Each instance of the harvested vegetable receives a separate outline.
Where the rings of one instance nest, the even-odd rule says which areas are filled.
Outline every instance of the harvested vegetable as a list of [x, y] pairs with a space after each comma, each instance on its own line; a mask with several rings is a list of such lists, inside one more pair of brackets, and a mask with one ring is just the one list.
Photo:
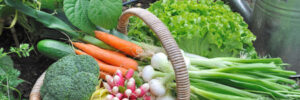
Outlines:
[[[127, 56], [121, 53], [116, 51], [106, 50], [104, 48], [105, 51], [116, 54], [117, 55], [126, 57], [124, 56]], [[96, 48], [94, 49], [100, 48], [96, 46], [91, 44], [86, 44], [88, 45], [92, 48]]]
[[107, 89], [99, 88], [100, 89], [96, 89], [96, 90], [92, 95], [90, 99], [91, 100], [105, 100], [105, 96], [106, 97], [108, 93]]
[[[124, 68], [120, 67], [118, 67], [106, 64], [106, 63], [100, 61], [96, 58], [94, 58], [97, 62], [100, 68], [100, 71], [103, 71], [107, 73], [108, 74], [112, 75], [118, 71], [116, 70], [119, 70], [124, 73], [124, 77], [125, 75], [125, 74], [128, 70]], [[88, 54], [84, 52], [79, 50], [75, 50], [76, 54], [79, 55], [88, 55]]]
[[74, 100], [78, 99], [85, 100], [89, 100], [89, 99], [92, 94], [96, 89], [95, 87], [98, 85], [99, 68], [96, 61], [92, 57], [85, 55], [72, 55], [61, 58], [58, 61], [54, 63], [47, 69], [43, 85], [41, 88], [41, 96], [44, 100], [55, 99], [55, 100], [60, 99], [65, 99]]
[[77, 42], [73, 42], [73, 45], [78, 48], [82, 50], [88, 54], [109, 64], [120, 67], [123, 67], [127, 69], [131, 69], [129, 68], [136, 70], [138, 65], [138, 63], [134, 60], [130, 58], [118, 55], [114, 53], [107, 52], [106, 50], [99, 48], [91, 48], [86, 44]]
[[[108, 90], [110, 94], [106, 96], [106, 99], [109, 100], [130, 100], [134, 99], [147, 98], [151, 100], [151, 98], [149, 92], [149, 84], [147, 83], [145, 83], [138, 88], [135, 81], [136, 81], [134, 78], [130, 77], [126, 78], [122, 76], [122, 72], [118, 70], [114, 76], [107, 75], [105, 79], [107, 81], [103, 83], [103, 86]], [[127, 73], [126, 77], [127, 76], [134, 76], [132, 75], [127, 75], [130, 74], [134, 74], [132, 73]]]
[[[231, 58], [212, 58], [210, 59], [195, 55], [191, 54], [187, 54], [189, 55], [184, 57], [188, 58], [190, 63], [188, 67], [189, 77], [191, 85], [190, 87], [191, 91], [191, 99], [201, 99], [199, 98], [208, 99], [244, 100], [271, 99], [286, 99], [293, 100], [300, 99], [300, 91], [298, 87], [294, 87], [298, 84], [293, 80], [289, 79], [289, 76], [297, 74], [295, 73], [297, 72], [284, 70], [283, 67], [284, 63], [279, 58], [261, 59], [253, 59]], [[158, 97], [156, 98], [167, 97], [172, 96], [172, 89], [176, 88], [176, 84], [174, 82], [174, 75], [172, 71], [168, 70], [172, 65], [166, 66], [153, 67], [149, 65], [145, 67], [142, 72], [142, 76], [145, 81], [149, 81], [151, 93]], [[161, 59], [159, 60], [151, 60], [151, 65], [157, 65], [154, 63], [159, 63], [162, 65], [168, 65], [169, 61], [164, 54], [158, 53], [153, 56], [152, 59]]]
[[[147, 9], [155, 15], [168, 27], [180, 48], [187, 52], [207, 57], [211, 57], [240, 56], [240, 54], [244, 54], [250, 57], [256, 57], [256, 53], [252, 43], [255, 39], [255, 37], [250, 31], [247, 24], [244, 22], [242, 17], [237, 13], [231, 11], [230, 7], [220, 0], [201, 0], [197, 3], [198, 0], [160, 0], [150, 5], [152, 6]], [[137, 18], [132, 18], [130, 24], [128, 35], [134, 38], [131, 39], [141, 42], [145, 42], [151, 44], [160, 45], [160, 43], [156, 36], [146, 24], [141, 20]]]
[[129, 55], [133, 57], [138, 57], [139, 55], [139, 54], [143, 53], [143, 49], [139, 46], [135, 44], [125, 40], [119, 38], [113, 35], [103, 32], [99, 31], [95, 31], [95, 36], [102, 41], [111, 46]]
[[69, 45], [63, 42], [55, 40], [47, 39], [46, 39], [39, 41], [37, 44], [37, 50], [42, 54], [50, 58], [55, 59], [59, 59], [70, 54], [75, 54], [73, 49], [72, 46]]
[[[100, 71], [100, 77], [98, 78], [105, 79], [105, 76], [110, 74], [107, 73], [102, 71]], [[101, 69], [100, 68], [100, 70], [101, 70]]]

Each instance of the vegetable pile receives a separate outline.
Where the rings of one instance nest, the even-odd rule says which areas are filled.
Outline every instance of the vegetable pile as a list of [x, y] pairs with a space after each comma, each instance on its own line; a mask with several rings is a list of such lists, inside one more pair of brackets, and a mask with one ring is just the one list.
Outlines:
[[[191, 100], [206, 99], [213, 100], [217, 99], [228, 100], [254, 100], [263, 99], [261, 100], [270, 99], [284, 99], [293, 100], [300, 99], [300, 91], [297, 86], [297, 83], [293, 80], [289, 79], [289, 75], [294, 75], [297, 73], [293, 71], [287, 71], [282, 68], [283, 63], [280, 58], [258, 59], [252, 59], [230, 58], [220, 58], [222, 57], [208, 59], [197, 55], [191, 54], [185, 54], [187, 64], [189, 72], [189, 77], [191, 85], [190, 87], [191, 91]], [[145, 81], [149, 81], [150, 87], [150, 91], [156, 96], [168, 97], [172, 94], [172, 89], [176, 88], [176, 84], [174, 82], [174, 76], [171, 65], [167, 58], [167, 56], [162, 53], [158, 53], [153, 56], [151, 60], [151, 65], [145, 66], [142, 72], [142, 76]]]
[[[47, 5], [40, 5], [44, 8], [52, 10], [54, 9], [64, 16], [56, 16], [28, 6], [20, 0], [5, 0], [6, 4], [31, 17], [45, 26], [49, 28], [58, 30], [65, 34], [70, 45], [61, 41], [49, 39], [42, 40], [37, 44], [37, 48], [40, 53], [50, 58], [59, 60], [48, 68], [41, 91], [42, 99], [46, 100], [50, 99], [91, 100], [107, 99], [108, 100], [118, 100], [141, 99], [149, 100], [153, 99], [160, 100], [174, 100], [176, 97], [176, 88], [174, 72], [171, 64], [155, 35], [150, 30], [141, 20], [131, 19], [134, 24], [130, 24], [129, 34], [131, 37], [124, 36], [115, 30], [120, 15], [122, 10], [121, 0], [53, 0]], [[247, 29], [247, 25], [239, 14], [232, 12], [229, 7], [220, 0], [200, 0], [198, 4], [195, 0], [161, 0], [151, 5], [148, 10], [158, 16], [168, 27], [181, 49], [182, 49], [189, 75], [191, 94], [191, 100], [208, 99], [216, 100], [221, 99], [229, 100], [286, 99], [292, 100], [300, 99], [300, 92], [295, 81], [287, 78], [291, 75], [295, 75], [295, 72], [284, 70], [284, 64], [280, 58], [256, 59], [250, 59], [234, 58], [244, 54], [252, 58], [257, 57], [252, 42], [256, 37]], [[228, 55], [231, 58], [223, 58]], [[99, 85], [98, 78], [102, 84]], [[3, 74], [0, 67], [0, 74]], [[48, 2], [44, 0], [40, 2]]]
[[[237, 57], [241, 54], [246, 55], [250, 57], [256, 57], [256, 53], [252, 43], [255, 39], [255, 37], [250, 31], [247, 24], [244, 22], [242, 17], [237, 13], [232, 12], [229, 6], [225, 4], [220, 0], [199, 0], [199, 4], [196, 0], [161, 0], [152, 4], [152, 5], [147, 9], [159, 18], [169, 29], [178, 44], [180, 48], [187, 52], [207, 57], [223, 57], [227, 56], [229, 57], [233, 56]], [[155, 34], [151, 31], [149, 27], [144, 24], [140, 19], [136, 18], [132, 18], [131, 21], [128, 34], [132, 37], [132, 39], [140, 42], [144, 42], [152, 44], [158, 45], [160, 44]]]

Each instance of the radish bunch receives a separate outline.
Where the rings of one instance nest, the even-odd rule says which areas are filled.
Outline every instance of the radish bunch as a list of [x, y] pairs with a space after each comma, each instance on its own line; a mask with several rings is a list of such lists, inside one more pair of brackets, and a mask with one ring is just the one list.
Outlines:
[[145, 83], [139, 87], [137, 87], [135, 83], [135, 79], [133, 78], [132, 77], [134, 73], [134, 70], [129, 70], [125, 76], [126, 77], [123, 77], [122, 72], [118, 70], [114, 76], [106, 75], [106, 79], [105, 77], [106, 82], [103, 83], [103, 85], [110, 93], [111, 94], [107, 95], [106, 100], [135, 100], [139, 98], [141, 98], [144, 100], [151, 100], [151, 95], [149, 92], [149, 84], [147, 83]]

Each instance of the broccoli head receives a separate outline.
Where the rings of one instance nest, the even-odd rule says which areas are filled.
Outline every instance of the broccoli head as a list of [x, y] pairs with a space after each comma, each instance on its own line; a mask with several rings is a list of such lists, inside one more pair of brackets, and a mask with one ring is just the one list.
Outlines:
[[62, 58], [56, 62], [54, 63], [47, 69], [43, 85], [41, 89], [41, 95], [43, 99], [44, 100], [88, 100], [92, 94], [96, 89], [95, 87], [98, 85], [99, 68], [97, 62], [91, 57], [87, 55], [71, 55]]

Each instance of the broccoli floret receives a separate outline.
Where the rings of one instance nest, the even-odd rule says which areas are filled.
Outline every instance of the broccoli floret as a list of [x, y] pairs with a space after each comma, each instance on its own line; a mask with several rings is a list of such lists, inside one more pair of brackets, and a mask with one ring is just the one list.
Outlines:
[[95, 90], [92, 89], [97, 87], [95, 86], [98, 84], [98, 80], [94, 80], [98, 78], [94, 75], [90, 73], [82, 72], [80, 72], [78, 73], [74, 76], [72, 78], [74, 82], [74, 87], [77, 91], [71, 94], [71, 100], [75, 100], [77, 99], [84, 100], [88, 100], [92, 94], [86, 94], [85, 92], [91, 93], [95, 91]]
[[96, 85], [98, 84], [99, 68], [96, 61], [91, 57], [87, 55], [71, 55], [62, 58], [50, 66], [46, 72], [46, 74], [43, 85], [41, 89], [41, 95], [43, 99], [44, 100], [88, 100], [89, 98], [95, 90]]

